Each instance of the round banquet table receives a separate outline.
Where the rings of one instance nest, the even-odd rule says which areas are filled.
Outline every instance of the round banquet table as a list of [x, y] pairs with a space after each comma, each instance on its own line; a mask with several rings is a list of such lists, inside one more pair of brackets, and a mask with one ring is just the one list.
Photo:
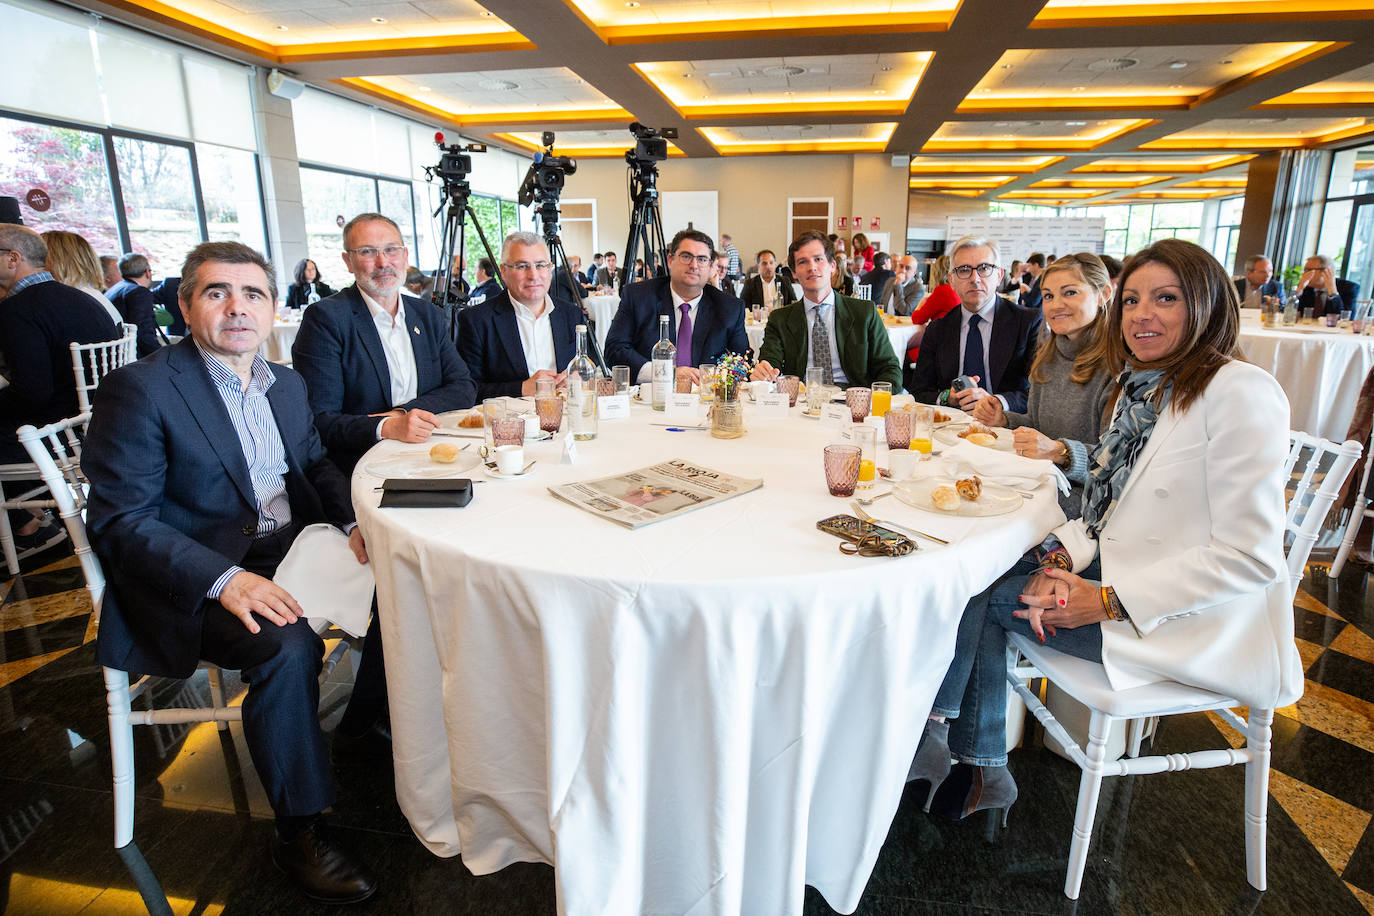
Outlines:
[[611, 323], [618, 308], [620, 299], [618, 295], [589, 295], [582, 301], [595, 322], [596, 334], [598, 345], [604, 354], [605, 339]]
[[1360, 389], [1374, 364], [1374, 337], [1353, 335], [1349, 330], [1310, 326], [1280, 329], [1270, 329], [1252, 326], [1241, 328], [1239, 340], [1247, 360], [1269, 371], [1279, 382], [1290, 402], [1291, 427], [1338, 442], [1344, 440], [1354, 413]]
[[[913, 332], [913, 326], [909, 318], [899, 318], [885, 321], [886, 330], [894, 353], [901, 363], [904, 359], [904, 355], [907, 343]], [[751, 348], [758, 354], [762, 342], [767, 321], [755, 322], [751, 319], [746, 319], [746, 330]]]
[[291, 348], [301, 324], [299, 317], [294, 317], [287, 320], [275, 319], [271, 334], [261, 343], [259, 351], [267, 361], [290, 366], [292, 362]]
[[[526, 457], [538, 460], [526, 478], [498, 480], [473, 467], [475, 498], [463, 509], [380, 509], [380, 479], [433, 469], [426, 444], [379, 443], [357, 466], [352, 496], [374, 566], [388, 680], [398, 801], [417, 837], [437, 856], [457, 856], [477, 875], [523, 860], [554, 864], [558, 913], [800, 914], [808, 883], [842, 913], [856, 908], [903, 792], [904, 780], [939, 683], [952, 657], [957, 621], [968, 596], [982, 590], [1063, 518], [1048, 483], [1010, 515], [980, 520], [934, 515], [886, 498], [878, 514], [950, 540], [947, 548], [923, 540], [917, 553], [898, 559], [849, 557], [815, 522], [852, 508], [826, 492], [820, 449], [839, 434], [798, 415], [766, 421], [746, 413], [747, 436], [733, 441], [652, 425], [653, 411], [636, 404], [628, 419], [602, 422], [598, 439], [577, 444], [576, 464], [560, 464], [561, 442], [526, 443]], [[753, 492], [633, 531], [552, 497], [550, 487], [628, 471], [675, 457], [765, 483]]]

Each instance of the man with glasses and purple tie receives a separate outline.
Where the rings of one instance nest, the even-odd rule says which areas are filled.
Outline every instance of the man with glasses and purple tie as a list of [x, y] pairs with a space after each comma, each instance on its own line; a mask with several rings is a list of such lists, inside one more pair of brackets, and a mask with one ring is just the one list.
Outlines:
[[1028, 374], [1042, 320], [1040, 311], [1012, 304], [996, 294], [1003, 277], [997, 242], [986, 238], [966, 236], [957, 241], [950, 252], [951, 264], [948, 280], [960, 297], [962, 307], [928, 324], [914, 368], [907, 371], [906, 387], [919, 402], [951, 405], [968, 411], [982, 398], [993, 393], [1002, 403], [1005, 411], [1024, 412], [1029, 388]]
[[749, 349], [743, 302], [708, 283], [716, 259], [712, 238], [696, 229], [679, 230], [669, 246], [669, 275], [629, 284], [622, 290], [621, 302], [604, 342], [607, 364], [630, 366], [632, 383], [649, 384], [652, 370], [650, 355], [659, 338], [659, 315], [669, 315], [669, 336], [676, 346], [678, 375], [690, 377], [694, 384], [699, 381], [697, 366], [713, 362], [725, 352], [743, 354]]
[[[407, 250], [396, 222], [376, 212], [354, 216], [343, 228], [343, 259], [356, 283], [307, 308], [292, 349], [293, 367], [305, 380], [315, 424], [330, 459], [349, 475], [362, 454], [383, 438], [412, 442], [425, 442], [439, 425], [436, 413], [472, 407], [477, 390], [448, 332], [441, 310], [401, 292], [408, 264]], [[367, 635], [350, 702], [335, 732], [335, 758], [390, 757], [390, 733], [387, 725], [385, 683], [376, 613]]]

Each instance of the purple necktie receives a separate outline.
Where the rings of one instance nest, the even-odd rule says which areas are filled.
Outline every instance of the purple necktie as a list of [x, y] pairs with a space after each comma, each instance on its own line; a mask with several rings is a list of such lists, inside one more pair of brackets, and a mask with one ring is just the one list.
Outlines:
[[690, 305], [686, 303], [681, 303], [680, 308], [682, 315], [677, 334], [677, 341], [676, 366], [681, 367], [689, 367], [693, 366], [692, 355], [692, 323], [690, 315]]

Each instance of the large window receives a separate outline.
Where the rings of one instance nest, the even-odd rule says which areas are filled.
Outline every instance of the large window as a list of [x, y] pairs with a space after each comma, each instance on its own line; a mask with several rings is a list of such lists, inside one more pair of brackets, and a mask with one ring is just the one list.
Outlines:
[[[25, 223], [38, 231], [57, 230], [69, 231], [85, 237], [99, 254], [117, 254], [123, 250], [113, 197], [105, 147], [105, 137], [99, 132], [0, 117], [0, 195], [18, 197]], [[36, 200], [48, 202], [48, 209], [35, 209], [27, 200], [32, 191]]]
[[1244, 197], [1232, 197], [1221, 200], [1217, 209], [1217, 223], [1211, 251], [1220, 263], [1229, 269], [1236, 261], [1240, 225], [1244, 201]]
[[1055, 217], [1060, 215], [1058, 208], [1050, 206], [1004, 202], [994, 200], [989, 203], [989, 214], [995, 216], [1018, 217]]
[[166, 143], [115, 135], [114, 144], [131, 249], [147, 255], [155, 277], [177, 274], [187, 251], [201, 241], [200, 221], [193, 178], [190, 148], [186, 145]]
[[[1197, 243], [1200, 239], [1205, 204], [1199, 201], [1178, 203], [1107, 205], [1065, 209], [1064, 216], [1095, 216], [1104, 218], [1105, 225], [1103, 253], [1123, 260], [1132, 253], [1162, 238], [1178, 238]], [[1239, 212], [1237, 208], [1236, 218], [1238, 223]]]

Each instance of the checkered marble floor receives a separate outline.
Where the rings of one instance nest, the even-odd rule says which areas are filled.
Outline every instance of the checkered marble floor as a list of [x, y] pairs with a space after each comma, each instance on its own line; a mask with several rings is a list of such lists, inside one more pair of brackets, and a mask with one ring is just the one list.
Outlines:
[[[1293, 607], [1308, 686], [1302, 700], [1276, 715], [1270, 792], [1269, 891], [1259, 895], [1245, 885], [1240, 768], [1108, 780], [1099, 809], [1098, 825], [1078, 913], [1217, 913], [1374, 914], [1374, 602], [1365, 570], [1351, 567], [1338, 583], [1313, 566]], [[110, 846], [111, 803], [102, 682], [93, 657], [91, 607], [74, 561], [68, 556], [0, 585], [0, 913], [141, 913], [134, 885]], [[1006, 831], [997, 832], [979, 818], [952, 824], [921, 813], [922, 787], [908, 787], [858, 913], [1062, 913], [1068, 909], [1061, 893], [1078, 771], [1043, 748], [1039, 731], [1032, 729], [1010, 764], [1022, 790]], [[138, 729], [136, 835], [178, 913], [317, 913], [272, 869], [265, 852], [271, 817], [238, 733], [199, 726], [151, 738]], [[376, 913], [552, 914], [556, 909], [551, 870], [545, 865], [517, 865], [477, 879], [456, 860], [435, 860], [416, 843], [396, 804], [390, 769], [341, 773], [337, 827], [383, 876], [382, 889], [366, 910]], [[1240, 740], [1220, 722], [1199, 714], [1166, 721], [1155, 740], [1158, 753]], [[329, 731], [346, 697], [348, 671], [341, 671], [321, 704]], [[806, 914], [833, 913], [815, 891], [807, 891]]]

